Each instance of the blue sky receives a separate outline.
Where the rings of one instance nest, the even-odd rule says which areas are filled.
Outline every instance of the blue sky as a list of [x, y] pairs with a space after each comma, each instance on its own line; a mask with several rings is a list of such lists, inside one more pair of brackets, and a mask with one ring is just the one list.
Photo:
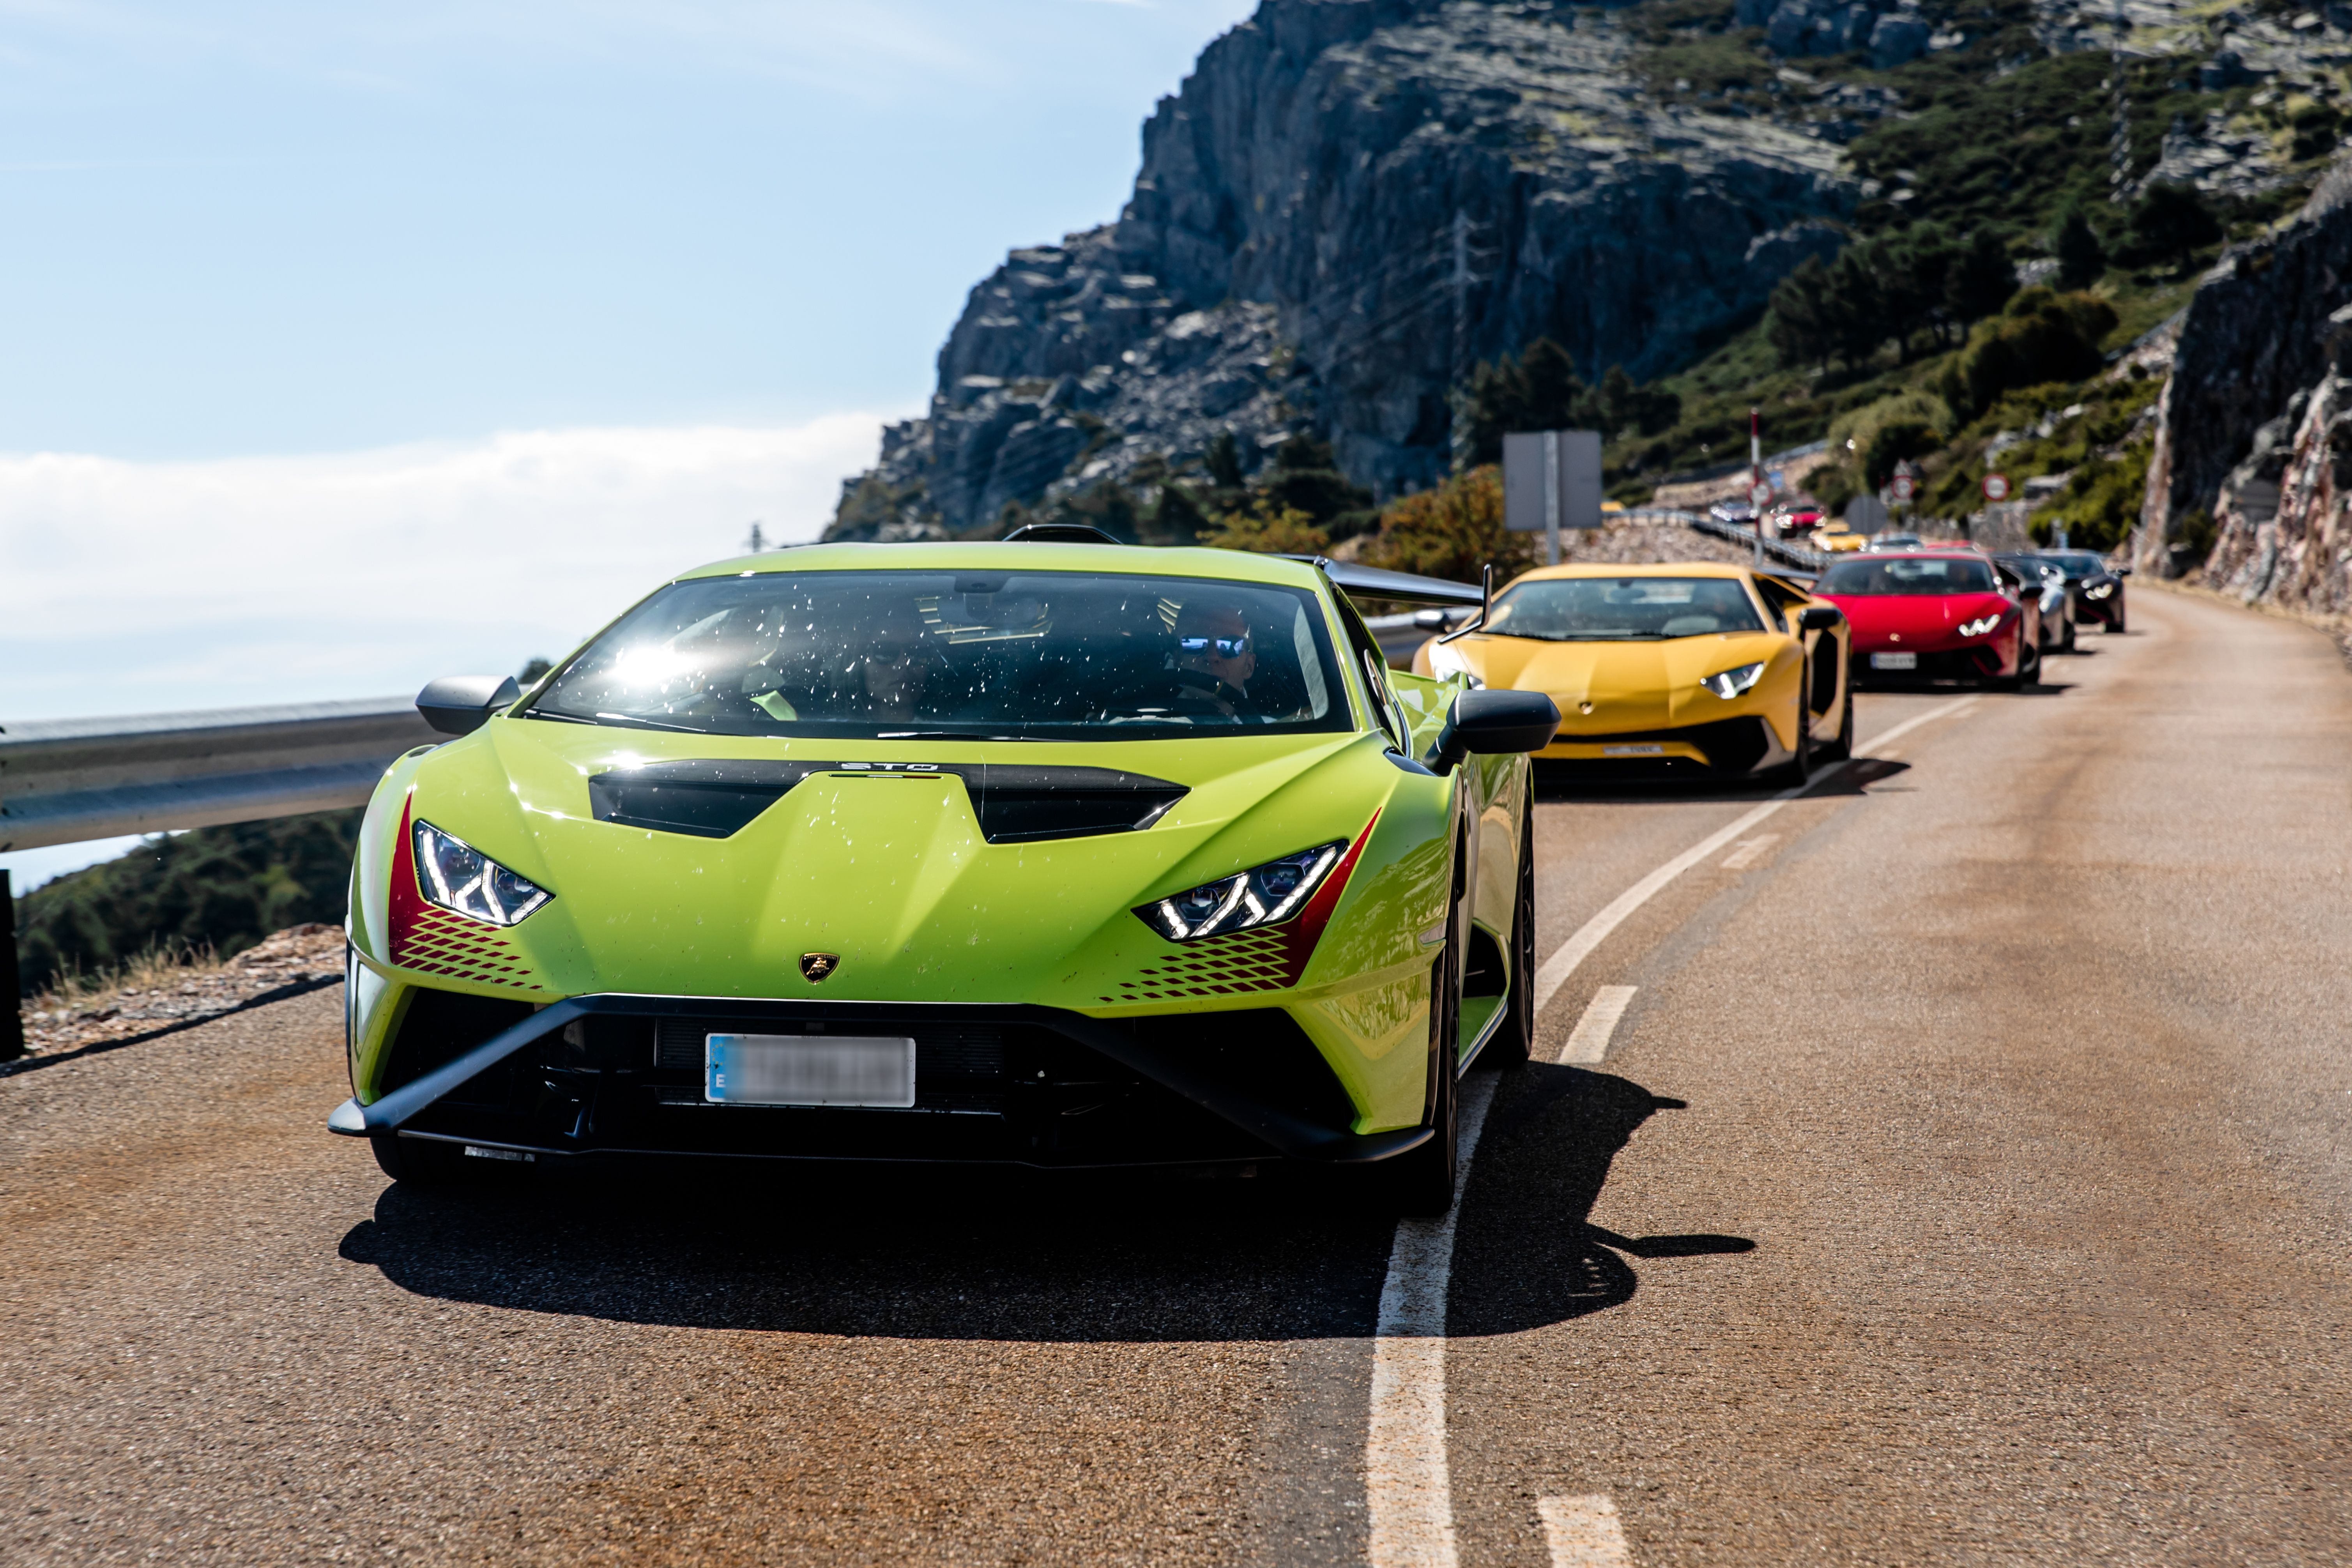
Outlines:
[[783, 422], [918, 399], [964, 291], [1010, 247], [1114, 217], [1135, 171], [1139, 121], [1208, 39], [1247, 13], [1246, 0], [478, 0], [376, 4], [48, 4], [0, 2], [0, 288], [16, 306], [0, 369], [0, 450], [64, 450], [142, 459], [320, 452], [539, 427]]
[[812, 537], [828, 517], [841, 479], [871, 461], [880, 422], [920, 411], [940, 343], [970, 289], [1008, 250], [1115, 217], [1135, 174], [1139, 124], [1211, 38], [1249, 14], [1255, 0], [472, 0], [363, 5], [321, 0], [0, 0], [0, 295], [10, 306], [0, 374], [0, 721], [408, 692], [434, 676], [559, 654], [668, 573], [735, 552], [755, 519], [772, 541]]

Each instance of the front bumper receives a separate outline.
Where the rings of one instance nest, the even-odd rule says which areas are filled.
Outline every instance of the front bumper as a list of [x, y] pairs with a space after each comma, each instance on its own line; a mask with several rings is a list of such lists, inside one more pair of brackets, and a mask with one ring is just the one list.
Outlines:
[[[1883, 647], [1854, 651], [1853, 673], [1855, 685], [1922, 683], [1946, 680], [1979, 681], [2003, 675], [2003, 662], [1999, 647], [1990, 642], [1975, 642], [1960, 647], [1927, 651], [1912, 648]], [[1916, 660], [1915, 668], [1907, 669], [1877, 668], [1872, 660], [1876, 654], [1911, 654]]]
[[1638, 731], [1596, 734], [1571, 734], [1563, 730], [1551, 745], [1533, 754], [1537, 764], [1546, 774], [1602, 778], [1687, 777], [1741, 777], [1787, 763], [1790, 755], [1767, 720], [1759, 715], [1746, 715], [1708, 722]]
[[[580, 996], [547, 1006], [423, 991], [394, 1039], [385, 1092], [369, 1105], [349, 1100], [330, 1117], [330, 1129], [351, 1135], [424, 1138], [549, 1156], [656, 1155], [781, 1159], [961, 1161], [1056, 1167], [1211, 1163], [1286, 1157], [1327, 1164], [1384, 1160], [1428, 1141], [1426, 1127], [1360, 1135], [1350, 1131], [1354, 1107], [1306, 1035], [1282, 1008], [1108, 1020], [1044, 1006], [869, 1004], [619, 995]], [[826, 1034], [911, 1036], [917, 1042], [916, 1105], [908, 1110], [718, 1105], [704, 1100], [703, 1037], [708, 1033]]]

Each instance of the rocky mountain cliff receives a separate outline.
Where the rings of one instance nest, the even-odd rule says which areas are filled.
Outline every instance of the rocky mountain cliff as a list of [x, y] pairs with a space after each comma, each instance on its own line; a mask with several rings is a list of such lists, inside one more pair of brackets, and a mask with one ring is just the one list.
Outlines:
[[2352, 607], [2352, 173], [2340, 163], [2317, 187], [2298, 217], [2276, 236], [2227, 255], [2198, 289], [2181, 322], [2172, 371], [2158, 406], [2158, 426], [2135, 560], [2144, 569], [2176, 574], [2200, 561], [2204, 582], [2247, 599], [2330, 614]]
[[[1647, 90], [1630, 69], [1640, 43], [1617, 15], [1563, 4], [1439, 0], [1265, 0], [1255, 16], [1207, 47], [1192, 75], [1147, 121], [1134, 195], [1116, 223], [1020, 251], [976, 288], [942, 352], [929, 415], [887, 430], [877, 468], [847, 483], [831, 537], [907, 538], [987, 530], [1008, 502], [1197, 459], [1218, 432], [1233, 432], [1246, 468], [1293, 434], [1328, 438], [1349, 477], [1385, 496], [1427, 484], [1448, 468], [1452, 389], [1473, 365], [1550, 336], [1591, 374], [1617, 363], [1639, 379], [1684, 364], [1759, 309], [1774, 283], [1806, 256], [1834, 251], [1856, 187], [1840, 174], [1834, 132], [1696, 108]], [[1839, 26], [1878, 41], [1885, 25], [1869, 6], [1845, 6]], [[1932, 31], [1895, 28], [1888, 48], [1927, 47]]]

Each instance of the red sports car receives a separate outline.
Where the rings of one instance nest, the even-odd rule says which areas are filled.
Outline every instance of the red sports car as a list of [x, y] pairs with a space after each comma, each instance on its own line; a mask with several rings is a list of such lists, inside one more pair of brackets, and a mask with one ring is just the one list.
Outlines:
[[2038, 665], [2037, 636], [2020, 600], [2003, 592], [1992, 563], [1979, 552], [1958, 550], [1865, 554], [1838, 561], [1822, 572], [1814, 592], [1840, 607], [1852, 626], [1852, 654], [1856, 679], [1959, 680], [2012, 689], [2035, 674]]

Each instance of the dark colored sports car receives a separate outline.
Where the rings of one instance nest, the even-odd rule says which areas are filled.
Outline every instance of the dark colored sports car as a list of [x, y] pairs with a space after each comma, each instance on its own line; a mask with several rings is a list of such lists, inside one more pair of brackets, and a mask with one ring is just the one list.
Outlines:
[[2100, 556], [2089, 551], [2045, 550], [2034, 553], [2056, 565], [2064, 574], [2073, 601], [2077, 623], [2097, 622], [2109, 633], [2120, 634], [2126, 630], [2125, 578], [2129, 573], [2129, 567], [2109, 568]]
[[2040, 616], [2039, 648], [2044, 653], [2072, 654], [2077, 650], [2077, 631], [2072, 592], [2058, 563], [2046, 557], [2032, 553], [1998, 554], [1994, 559], [2007, 577], [2012, 577], [2021, 600], [2030, 595], [2038, 598]]

